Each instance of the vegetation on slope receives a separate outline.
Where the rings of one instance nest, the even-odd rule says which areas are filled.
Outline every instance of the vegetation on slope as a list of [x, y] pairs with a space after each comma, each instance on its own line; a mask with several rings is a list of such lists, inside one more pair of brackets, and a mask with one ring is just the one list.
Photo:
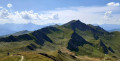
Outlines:
[[[85, 57], [89, 57], [88, 61], [89, 61], [91, 57], [98, 58], [97, 60], [108, 60], [112, 61], [117, 60], [120, 56], [119, 57], [120, 52], [119, 47], [120, 46], [119, 42], [120, 38], [119, 40], [120, 33], [118, 32], [116, 32], [110, 33], [106, 31], [98, 26], [87, 25], [83, 23], [78, 20], [74, 20], [70, 22], [60, 26], [51, 26], [40, 29], [32, 32], [28, 34], [18, 35], [20, 36], [14, 36], [12, 35], [7, 37], [1, 38], [0, 39], [0, 58], [2, 61], [7, 60], [9, 61], [10, 58], [13, 58], [13, 60], [11, 61], [20, 60], [20, 57], [17, 55], [24, 56], [24, 61], [34, 61], [39, 60], [46, 61], [48, 60], [53, 61], [57, 60], [55, 61], [75, 61], [84, 60], [80, 58], [82, 57], [81, 56], [85, 58]], [[10, 56], [11, 55], [13, 56]], [[86, 59], [87, 61], [87, 58]]]

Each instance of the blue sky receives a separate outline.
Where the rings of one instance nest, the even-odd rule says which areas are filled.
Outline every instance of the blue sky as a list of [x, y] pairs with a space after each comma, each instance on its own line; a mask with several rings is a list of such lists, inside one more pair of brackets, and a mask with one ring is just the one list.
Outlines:
[[[29, 27], [29, 24], [35, 24], [30, 26], [35, 26], [36, 24], [36, 28], [37, 30], [38, 29], [38, 25], [43, 27], [44, 26], [50, 25], [53, 24], [63, 24], [75, 19], [76, 20], [78, 19], [87, 24], [96, 24], [100, 25], [105, 24], [109, 24], [120, 25], [120, 0], [0, 0], [0, 31], [1, 29], [0, 33], [4, 33], [1, 35], [9, 34], [9, 33], [23, 30], [30, 30], [28, 26], [28, 29], [26, 26], [28, 25]], [[17, 25], [16, 26], [16, 27], [13, 26]], [[21, 27], [20, 28], [20, 29], [17, 28]], [[13, 24], [15, 25], [10, 25]], [[31, 29], [34, 30], [35, 30], [35, 29]], [[24, 24], [25, 26], [23, 26]], [[11, 31], [8, 31], [9, 30]]]
[[107, 3], [112, 2], [120, 2], [119, 0], [0, 0], [0, 6], [2, 6], [6, 8], [8, 8], [5, 6], [9, 3], [11, 3], [13, 5], [12, 9], [16, 11], [31, 10], [38, 11], [36, 12], [47, 10], [54, 10], [56, 8], [73, 7], [76, 6], [105, 6]]

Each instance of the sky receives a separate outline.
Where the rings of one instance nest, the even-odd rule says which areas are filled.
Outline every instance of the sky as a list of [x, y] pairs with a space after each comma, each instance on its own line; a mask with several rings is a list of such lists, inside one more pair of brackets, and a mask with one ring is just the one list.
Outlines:
[[32, 23], [38, 25], [45, 25], [53, 23], [60, 24], [62, 24], [70, 21], [75, 19], [76, 20], [78, 19], [85, 23], [90, 24], [120, 24], [120, 0], [0, 0], [0, 24], [12, 23], [17, 24], [25, 24]]

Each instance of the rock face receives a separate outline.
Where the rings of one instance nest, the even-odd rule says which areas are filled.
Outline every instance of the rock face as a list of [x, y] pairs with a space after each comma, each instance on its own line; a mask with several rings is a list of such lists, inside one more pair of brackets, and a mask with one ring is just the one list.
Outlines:
[[83, 46], [84, 44], [88, 44], [92, 45], [93, 44], [88, 42], [80, 36], [75, 32], [74, 32], [71, 37], [70, 41], [68, 43], [68, 47], [66, 47], [72, 51], [79, 51], [78, 46]]
[[70, 27], [72, 30], [76, 31], [76, 29], [78, 29], [82, 31], [88, 31], [92, 32], [93, 35], [96, 40], [100, 39], [99, 38], [99, 36], [104, 35], [104, 33], [109, 33], [101, 28], [102, 27], [97, 26], [93, 26], [87, 25], [84, 23], [83, 23], [79, 20], [74, 20], [69, 22], [63, 25], [66, 27]]
[[35, 40], [37, 44], [43, 45], [45, 41], [51, 42], [52, 44], [52, 40], [46, 35], [52, 32], [51, 31], [55, 32], [56, 31], [60, 31], [60, 30], [54, 27], [45, 27], [47, 28], [43, 28], [39, 30], [33, 32], [32, 35], [34, 36], [34, 40]]
[[66, 25], [65, 23], [64, 26], [69, 26], [75, 31], [77, 29], [84, 31], [86, 30], [90, 30], [90, 27], [83, 23], [79, 20], [74, 20], [70, 22], [69, 21]]
[[100, 46], [102, 47], [105, 54], [108, 54], [108, 50], [106, 45], [101, 41], [100, 42]]
[[103, 49], [104, 54], [108, 54], [110, 50], [112, 53], [115, 53], [113, 49], [111, 47], [107, 47], [100, 39], [100, 45]]
[[18, 36], [14, 36], [10, 35], [9, 37], [4, 38], [0, 38], [0, 42], [14, 42], [24, 40], [32, 40], [32, 37], [30, 35], [26, 34]]
[[52, 44], [52, 40], [45, 34], [51, 33], [51, 31], [55, 32], [56, 31], [60, 31], [60, 30], [54, 27], [45, 27], [47, 28], [43, 28], [39, 30], [37, 30], [28, 34], [18, 35], [20, 36], [14, 36], [10, 35], [10, 36], [4, 38], [0, 38], [0, 42], [12, 42], [21, 41], [28, 40], [26, 41], [31, 40], [35, 40], [36, 43], [42, 45], [43, 45], [45, 41], [51, 42]]
[[115, 53], [115, 51], [110, 47], [107, 49], [113, 53]]
[[33, 50], [37, 48], [37, 46], [33, 44], [31, 44], [25, 47], [31, 50]]
[[40, 31], [36, 31], [32, 33], [32, 34], [35, 38], [37, 44], [43, 45], [45, 41], [53, 42], [52, 41], [48, 36], [45, 36], [47, 35]]

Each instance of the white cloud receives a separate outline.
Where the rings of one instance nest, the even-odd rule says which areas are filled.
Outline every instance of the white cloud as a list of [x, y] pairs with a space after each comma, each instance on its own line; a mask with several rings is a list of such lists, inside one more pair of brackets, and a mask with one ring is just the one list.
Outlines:
[[26, 20], [51, 20], [58, 19], [57, 16], [58, 18], [57, 14], [50, 14], [52, 13], [48, 14], [44, 14], [34, 13], [34, 11], [32, 10], [28, 11], [24, 11], [20, 12], [16, 11], [14, 15]]
[[0, 6], [0, 8], [4, 8], [2, 7]]
[[13, 6], [13, 5], [9, 3], [8, 5], [7, 3], [7, 7], [10, 8]]
[[[118, 13], [116, 12], [119, 12], [120, 8], [120, 7], [116, 7], [100, 6], [95, 6], [97, 7], [91, 6], [93, 7], [75, 7], [61, 8], [53, 10], [47, 11], [45, 11], [41, 13], [37, 13], [32, 10], [28, 11], [21, 11], [9, 12], [9, 10], [4, 10], [2, 9], [4, 8], [0, 9], [0, 24], [10, 23], [21, 24], [34, 23], [32, 24], [43, 25], [53, 23], [62, 23], [62, 24], [70, 21], [74, 19], [79, 19], [83, 22], [87, 23], [88, 24], [105, 24], [103, 23], [108, 24], [120, 24], [120, 23], [117, 22], [120, 22], [119, 17], [120, 17], [120, 13]], [[107, 19], [106, 21], [105, 18], [106, 18], [110, 18], [108, 23]], [[115, 11], [116, 13], [114, 13]]]
[[[53, 20], [58, 20], [59, 18], [58, 19], [58, 14], [48, 13], [42, 14], [36, 13], [32, 10], [28, 11], [23, 11], [19, 12], [17, 11], [12, 13], [8, 11], [8, 10], [3, 8], [3, 9], [0, 10], [0, 24], [10, 23], [21, 24], [31, 23], [39, 25], [48, 24], [48, 23], [52, 23]], [[43, 22], [44, 22], [44, 23], [43, 24]]]
[[32, 9], [31, 11], [28, 11], [16, 12], [16, 15], [20, 15], [21, 17], [22, 18], [28, 20], [40, 19], [39, 18], [38, 16], [40, 15], [38, 13], [34, 13]]
[[120, 3], [111, 2], [106, 5], [108, 6], [120, 6]]
[[50, 13], [45, 13], [47, 14], [42, 14], [39, 16], [41, 20], [48, 20], [52, 19], [50, 20], [55, 19], [53, 20], [58, 19], [59, 19], [58, 16], [57, 12], [56, 14]]
[[[60, 9], [59, 7], [59, 9], [54, 11], [53, 9], [53, 11], [49, 11], [49, 13], [57, 13], [59, 16], [59, 20], [54, 22], [59, 23], [65, 23], [71, 20], [75, 19], [79, 19], [83, 22], [87, 23], [88, 24], [105, 24], [103, 23], [108, 24], [118, 24], [118, 22], [114, 22], [117, 20], [114, 18], [118, 18], [120, 17], [115, 17], [110, 19], [109, 22], [105, 22], [108, 21], [104, 19], [105, 16], [103, 15], [106, 15], [110, 17], [118, 15], [116, 16], [120, 16], [120, 13], [113, 13], [112, 15], [109, 13], [115, 12], [119, 12], [120, 8], [120, 7], [115, 7], [101, 6], [103, 7], [97, 6], [99, 7], [75, 7]], [[107, 11], [110, 11], [108, 13], [104, 13]]]
[[0, 18], [3, 18], [1, 19], [7, 18], [9, 14], [8, 10], [4, 9], [3, 9], [1, 10], [0, 11]]
[[111, 13], [112, 15], [112, 11], [108, 11], [106, 12], [105, 13], [104, 18], [107, 19], [108, 19], [112, 17]]

